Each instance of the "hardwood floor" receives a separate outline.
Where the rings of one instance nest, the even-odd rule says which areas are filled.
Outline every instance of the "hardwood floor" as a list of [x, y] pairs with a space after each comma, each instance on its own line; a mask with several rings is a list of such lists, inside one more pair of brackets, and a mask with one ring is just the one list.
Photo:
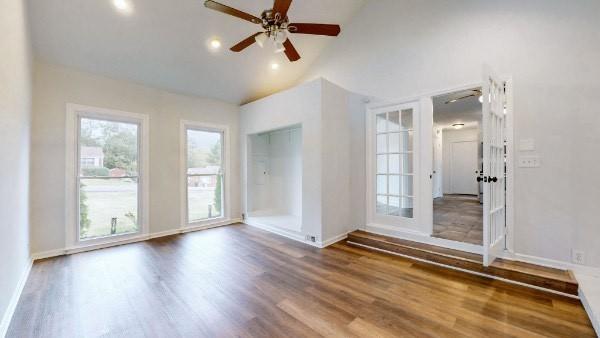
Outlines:
[[433, 232], [432, 236], [445, 239], [479, 245], [483, 245], [483, 208], [476, 196], [462, 195], [444, 195], [444, 197], [433, 199]]
[[579, 301], [412, 261], [350, 246], [342, 242], [321, 250], [243, 225], [235, 225], [85, 253], [43, 260], [35, 263], [10, 327], [8, 337], [179, 337], [314, 337], [318, 336], [361, 337], [495, 337], [543, 337], [595, 337], [594, 331]]

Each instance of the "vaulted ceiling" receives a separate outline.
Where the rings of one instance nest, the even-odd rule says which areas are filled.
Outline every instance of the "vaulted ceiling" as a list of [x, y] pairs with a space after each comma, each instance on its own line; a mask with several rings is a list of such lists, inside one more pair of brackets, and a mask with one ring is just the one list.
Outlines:
[[[213, 98], [235, 103], [243, 103], [293, 85], [308, 69], [311, 64], [334, 38], [318, 36], [295, 34], [290, 38], [302, 56], [301, 60], [294, 63], [288, 62], [283, 54], [275, 54], [271, 45], [261, 49], [256, 44], [241, 53], [230, 52], [227, 48], [260, 30], [260, 26], [206, 9], [202, 0], [131, 0], [134, 11], [129, 15], [124, 15], [115, 10], [111, 0], [29, 0], [28, 5], [35, 58], [41, 61], [59, 64], [110, 77], [126, 80], [175, 92]], [[366, 0], [294, 0], [288, 13], [291, 21], [341, 24], [343, 35], [345, 26]], [[257, 16], [265, 9], [273, 7], [273, 0], [218, 0], [223, 3]], [[219, 38], [223, 46], [218, 52], [210, 51], [206, 44], [213, 38]], [[272, 62], [277, 62], [281, 66], [276, 72], [269, 67]]]

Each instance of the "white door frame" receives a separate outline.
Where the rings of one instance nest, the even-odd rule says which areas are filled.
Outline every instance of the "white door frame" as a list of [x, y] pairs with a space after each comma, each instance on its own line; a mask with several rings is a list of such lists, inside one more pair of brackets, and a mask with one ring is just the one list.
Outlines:
[[[419, 117], [421, 127], [418, 131], [420, 143], [419, 149], [420, 153], [420, 164], [429, 164], [429, 166], [420, 166], [420, 172], [423, 182], [431, 174], [432, 160], [432, 148], [433, 116], [432, 97], [483, 86], [482, 82], [474, 82], [429, 92], [422, 95], [407, 97], [383, 103], [375, 103], [368, 106], [367, 110], [399, 103], [421, 101]], [[506, 126], [506, 137], [507, 145], [506, 156], [507, 160], [506, 197], [506, 222], [507, 232], [506, 247], [509, 252], [514, 252], [514, 236], [515, 232], [514, 215], [514, 182], [515, 162], [514, 139], [514, 100], [511, 76], [501, 76], [507, 83], [506, 99], [507, 103]], [[367, 215], [367, 230], [404, 238], [453, 249], [482, 254], [482, 246], [475, 245], [431, 237], [432, 230], [428, 233], [422, 232], [417, 233], [408, 229], [400, 232], [382, 231], [376, 231], [368, 226], [370, 221]], [[433, 193], [431, 188], [432, 182], [428, 179], [429, 184], [421, 184], [419, 189], [420, 197], [420, 221], [428, 221], [427, 225], [433, 228]], [[367, 119], [367, 156], [369, 156], [370, 139], [368, 135], [369, 129], [369, 122]], [[370, 191], [367, 189], [367, 214], [369, 216], [370, 200]], [[367, 159], [367, 188], [370, 183], [369, 165]], [[431, 209], [427, 206], [431, 202]], [[424, 189], [428, 189], [428, 194]], [[430, 170], [425, 171], [426, 167]]]

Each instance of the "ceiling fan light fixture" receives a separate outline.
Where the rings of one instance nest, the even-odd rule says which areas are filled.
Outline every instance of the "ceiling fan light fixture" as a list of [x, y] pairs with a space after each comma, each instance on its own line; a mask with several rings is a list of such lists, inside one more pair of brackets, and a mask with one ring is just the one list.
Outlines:
[[280, 65], [278, 63], [274, 62], [272, 64], [271, 62], [270, 68], [275, 71], [276, 69], [277, 71], [280, 67]]
[[264, 47], [264, 44], [268, 38], [267, 34], [266, 33], [262, 33], [258, 35], [255, 38], [256, 43], [262, 48]]
[[285, 46], [284, 48], [283, 43], [277, 42], [275, 44], [275, 53], [280, 53], [285, 51]]

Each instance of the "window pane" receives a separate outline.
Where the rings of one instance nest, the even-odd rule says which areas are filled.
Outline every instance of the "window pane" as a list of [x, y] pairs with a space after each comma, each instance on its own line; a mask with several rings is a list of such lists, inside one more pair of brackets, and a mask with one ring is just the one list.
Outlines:
[[377, 194], [387, 194], [387, 176], [385, 175], [377, 175]]
[[399, 135], [400, 152], [404, 152], [413, 151], [413, 133], [414, 132], [411, 131], [407, 132], [401, 132]]
[[387, 125], [386, 117], [386, 113], [381, 113], [376, 116], [376, 125], [377, 133], [386, 132], [387, 130], [386, 123]]
[[396, 154], [390, 154], [389, 157], [389, 173], [392, 174], [400, 174], [400, 156], [402, 155]]
[[412, 198], [402, 197], [401, 199], [400, 212], [399, 212], [401, 217], [412, 218], [413, 218], [413, 200]]
[[414, 196], [413, 187], [413, 176], [402, 176], [401, 180], [402, 180], [401, 184], [402, 190], [402, 195], [405, 196]]
[[389, 136], [389, 148], [388, 148], [390, 153], [396, 153], [400, 152], [400, 133], [390, 133]]
[[187, 193], [188, 191], [188, 221], [192, 222], [221, 217], [223, 208], [222, 189], [222, 175], [214, 175], [210, 176], [188, 176]]
[[222, 133], [205, 131], [200, 130], [188, 129], [187, 132], [188, 174], [199, 175], [216, 175], [220, 173], [222, 162]]
[[137, 176], [138, 172], [138, 124], [83, 118], [81, 118], [80, 124], [79, 145], [80, 167], [80, 175], [84, 177], [114, 177]]
[[389, 178], [389, 186], [388, 190], [390, 195], [400, 195], [400, 176], [398, 175], [390, 175]]
[[414, 172], [413, 159], [413, 154], [401, 154], [402, 163], [402, 174], [413, 174]]
[[397, 216], [401, 216], [400, 211], [400, 198], [398, 197], [389, 196], [389, 203], [388, 214], [390, 215]]
[[387, 205], [388, 201], [387, 200], [387, 196], [377, 196], [376, 203], [376, 213], [379, 214], [386, 215], [387, 213]]
[[387, 168], [387, 155], [377, 155], [377, 173], [386, 174], [388, 169]]
[[136, 232], [138, 231], [138, 187], [137, 179], [123, 178], [113, 178], [109, 179], [80, 179], [79, 206], [80, 216], [79, 220], [80, 224], [80, 239], [87, 239], [112, 235]]
[[390, 112], [388, 115], [388, 131], [398, 131], [400, 128], [400, 113], [397, 111], [393, 111], [395, 112]]
[[402, 129], [413, 129], [413, 124], [412, 109], [407, 109], [402, 111], [401, 116]]
[[381, 134], [383, 135], [377, 135], [377, 146], [376, 144], [377, 153], [386, 153], [387, 151], [387, 135], [385, 134]]

